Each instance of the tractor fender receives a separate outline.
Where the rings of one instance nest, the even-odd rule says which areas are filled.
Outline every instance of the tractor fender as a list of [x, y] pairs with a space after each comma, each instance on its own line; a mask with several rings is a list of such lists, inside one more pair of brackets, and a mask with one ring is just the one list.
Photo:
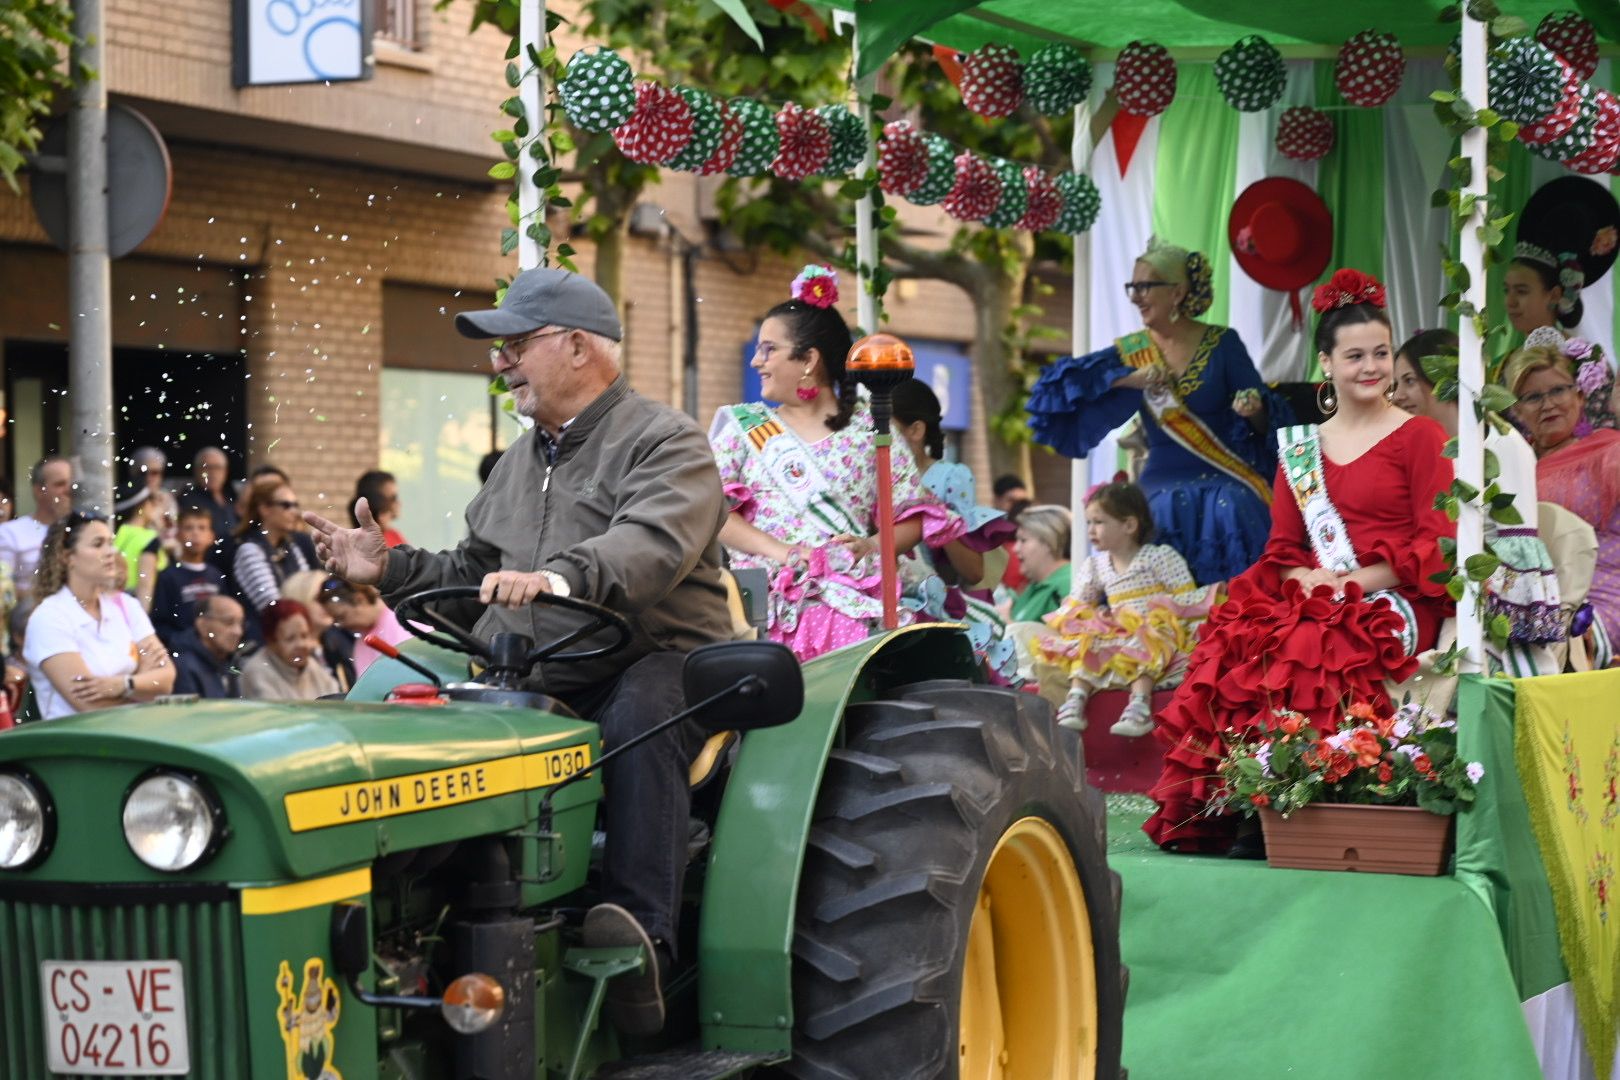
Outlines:
[[878, 635], [805, 663], [805, 706], [799, 717], [786, 725], [749, 732], [743, 740], [720, 806], [705, 879], [699, 936], [699, 1003], [704, 1047], [790, 1054], [792, 1049], [792, 955], [796, 900], [815, 806], [829, 754], [839, 741], [845, 709], [853, 703], [877, 699], [889, 688], [934, 679], [985, 680], [963, 626], [932, 622]]

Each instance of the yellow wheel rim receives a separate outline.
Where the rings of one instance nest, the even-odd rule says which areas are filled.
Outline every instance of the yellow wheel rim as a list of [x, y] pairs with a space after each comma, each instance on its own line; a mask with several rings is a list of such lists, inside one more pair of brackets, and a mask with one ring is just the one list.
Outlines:
[[1014, 822], [1000, 838], [988, 864], [972, 918], [965, 960], [959, 1020], [959, 1075], [962, 1080], [1090, 1077], [1095, 1075], [1098, 1034], [1096, 975], [1090, 923], [1083, 890], [1073, 859], [1060, 833], [1042, 817], [1027, 817]]

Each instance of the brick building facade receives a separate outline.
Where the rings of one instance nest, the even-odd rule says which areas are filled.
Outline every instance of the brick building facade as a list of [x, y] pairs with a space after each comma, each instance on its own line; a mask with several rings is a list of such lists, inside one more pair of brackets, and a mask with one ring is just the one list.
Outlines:
[[[488, 369], [483, 346], [456, 337], [450, 315], [486, 303], [495, 279], [516, 269], [497, 249], [505, 195], [484, 173], [497, 154], [487, 132], [500, 125], [505, 38], [488, 26], [469, 36], [465, 6], [434, 13], [431, 0], [415, 1], [413, 49], [377, 40], [374, 78], [361, 82], [233, 89], [230, 6], [213, 0], [108, 0], [105, 76], [112, 99], [142, 110], [164, 134], [173, 162], [173, 193], [165, 221], [135, 253], [113, 264], [115, 379], [119, 453], [161, 439], [178, 468], [202, 445], [225, 444], [241, 467], [271, 460], [289, 471], [306, 506], [333, 508], [345, 503], [357, 474], [382, 462], [407, 482], [406, 528], [451, 536], [470, 485], [483, 431], [496, 441], [517, 431], [503, 418], [457, 420], [454, 408], [478, 412]], [[0, 342], [6, 369], [6, 475], [14, 485], [40, 450], [54, 449], [66, 388], [66, 259], [49, 246], [25, 198], [0, 197]], [[744, 348], [758, 315], [783, 296], [798, 265], [778, 256], [720, 252], [706, 243], [693, 265], [698, 344], [696, 411], [701, 422], [742, 393]], [[679, 353], [685, 317], [679, 255], [668, 239], [632, 236], [625, 264], [626, 361], [630, 381], [643, 394], [681, 406], [687, 399]], [[973, 313], [955, 288], [925, 281], [892, 292], [890, 329], [967, 349]], [[704, 191], [687, 175], [668, 175], [649, 195], [687, 239], [705, 238]], [[971, 420], [959, 448], [987, 484], [984, 410], [974, 379]], [[427, 422], [455, 424], [460, 451], [423, 432]], [[434, 394], [453, 385], [455, 401], [437, 415]], [[590, 244], [576, 239], [582, 270], [590, 270]], [[409, 487], [416, 474], [455, 479]], [[1061, 498], [1067, 487], [1054, 481], [1041, 494]], [[377, 0], [395, 13], [407, 0]]]

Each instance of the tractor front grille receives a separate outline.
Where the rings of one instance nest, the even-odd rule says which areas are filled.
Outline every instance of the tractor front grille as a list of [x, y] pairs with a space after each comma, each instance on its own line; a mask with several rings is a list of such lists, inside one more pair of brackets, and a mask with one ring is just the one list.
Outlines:
[[47, 1069], [39, 964], [48, 960], [126, 960], [177, 959], [183, 964], [191, 1065], [194, 1080], [251, 1080], [245, 1018], [240, 919], [235, 899], [213, 898], [124, 903], [114, 894], [96, 895], [88, 904], [61, 898], [20, 898], [0, 893], [0, 1075], [15, 1080], [42, 1080], [53, 1075]]

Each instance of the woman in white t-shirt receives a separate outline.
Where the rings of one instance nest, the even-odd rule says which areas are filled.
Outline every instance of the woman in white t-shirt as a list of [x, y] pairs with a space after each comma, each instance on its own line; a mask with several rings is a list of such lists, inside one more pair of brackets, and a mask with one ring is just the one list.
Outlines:
[[75, 512], [51, 527], [44, 543], [38, 571], [37, 594], [43, 597], [28, 620], [23, 653], [42, 719], [53, 719], [84, 711], [155, 698], [172, 690], [175, 672], [168, 655], [140, 604], [118, 588], [113, 532], [103, 517]]

